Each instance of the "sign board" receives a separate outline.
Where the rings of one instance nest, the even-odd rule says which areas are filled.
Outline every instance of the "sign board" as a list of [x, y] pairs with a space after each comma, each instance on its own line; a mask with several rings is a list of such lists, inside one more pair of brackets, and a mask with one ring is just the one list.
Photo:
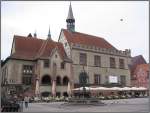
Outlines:
[[118, 83], [118, 77], [116, 76], [109, 76], [109, 83]]

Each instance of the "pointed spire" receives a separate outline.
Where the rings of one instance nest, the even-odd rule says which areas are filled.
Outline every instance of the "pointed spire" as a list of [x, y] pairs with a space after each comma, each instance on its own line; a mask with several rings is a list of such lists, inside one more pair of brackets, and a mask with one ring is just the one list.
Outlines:
[[70, 3], [69, 10], [67, 20], [66, 18], [67, 25], [67, 29], [72, 32], [76, 31], [75, 30], [75, 20], [73, 14], [71, 3], [70, 1]]
[[69, 10], [67, 19], [74, 19], [73, 13], [72, 10], [71, 1], [70, 3]]
[[49, 25], [49, 27], [48, 38], [51, 39], [50, 27]]
[[35, 29], [34, 37], [37, 38], [36, 30]]

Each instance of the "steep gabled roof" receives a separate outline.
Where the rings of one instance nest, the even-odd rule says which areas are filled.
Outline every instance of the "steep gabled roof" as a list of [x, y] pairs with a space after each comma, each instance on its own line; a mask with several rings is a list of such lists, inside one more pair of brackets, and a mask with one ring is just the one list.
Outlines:
[[94, 46], [102, 48], [113, 49], [117, 49], [113, 46], [103, 38], [99, 37], [86, 34], [77, 32], [71, 32], [65, 29], [62, 29], [62, 31], [64, 34], [66, 38], [69, 43], [81, 44], [85, 45]]
[[32, 38], [20, 36], [15, 35], [14, 38], [13, 44], [15, 44], [15, 52], [11, 54], [10, 58], [22, 59], [27, 60], [34, 60], [40, 58], [46, 58], [50, 56], [52, 50], [57, 47], [59, 51], [59, 53], [62, 59], [67, 58], [67, 56], [64, 49], [62, 44], [58, 42], [53, 41], [49, 39], [45, 40], [36, 38]]

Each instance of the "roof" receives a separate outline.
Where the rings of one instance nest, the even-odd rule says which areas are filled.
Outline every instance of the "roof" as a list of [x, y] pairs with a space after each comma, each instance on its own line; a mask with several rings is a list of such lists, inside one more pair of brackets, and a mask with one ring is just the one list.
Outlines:
[[99, 37], [86, 34], [77, 32], [71, 32], [65, 29], [62, 29], [62, 31], [64, 34], [68, 42], [71, 43], [80, 44], [92, 46], [96, 46], [102, 48], [113, 49], [117, 49], [113, 46], [103, 38]]
[[138, 65], [143, 64], [147, 64], [147, 63], [142, 55], [137, 55], [139, 56], [132, 57], [131, 60], [131, 65], [129, 66], [131, 73], [131, 75], [133, 75], [135, 70]]
[[61, 57], [63, 58], [61, 59], [67, 58], [65, 51], [62, 44], [49, 39], [45, 40], [36, 38], [20, 36], [16, 35], [15, 34], [13, 43], [15, 43], [15, 53], [12, 53], [10, 57], [13, 58], [28, 60], [34, 60], [38, 58], [45, 58], [49, 57], [51, 53], [54, 48], [58, 48], [58, 52], [59, 52]]

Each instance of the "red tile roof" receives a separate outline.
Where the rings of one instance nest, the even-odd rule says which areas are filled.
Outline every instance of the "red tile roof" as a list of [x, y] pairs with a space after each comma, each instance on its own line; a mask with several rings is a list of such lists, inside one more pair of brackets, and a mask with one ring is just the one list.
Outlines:
[[36, 38], [28, 37], [19, 36], [15, 35], [14, 38], [14, 42], [12, 43], [15, 43], [15, 53], [12, 53], [10, 57], [13, 58], [21, 59], [30, 60], [34, 60], [38, 58], [45, 58], [49, 57], [51, 53], [54, 48], [58, 48], [58, 50], [62, 58], [65, 58], [66, 56], [66, 54], [62, 44], [58, 42], [53, 41], [49, 39], [45, 40]]
[[65, 29], [62, 29], [63, 32], [66, 38], [69, 43], [73, 43], [86, 45], [95, 46], [102, 48], [113, 49], [117, 49], [113, 46], [103, 38], [99, 37], [86, 34], [77, 32], [71, 32]]

